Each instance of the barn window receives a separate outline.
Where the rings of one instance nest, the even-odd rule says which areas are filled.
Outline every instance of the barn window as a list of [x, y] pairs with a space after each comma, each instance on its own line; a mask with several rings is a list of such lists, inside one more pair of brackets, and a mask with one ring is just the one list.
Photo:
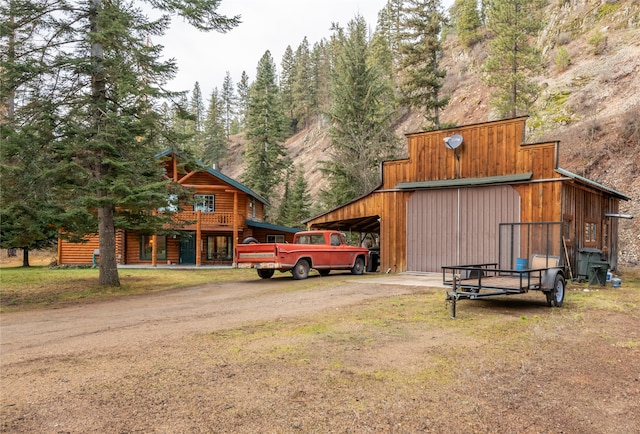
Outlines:
[[[152, 235], [140, 235], [140, 260], [153, 260], [152, 254], [153, 244], [154, 240]], [[157, 246], [157, 255], [156, 259], [162, 260], [166, 260], [167, 256], [166, 241], [166, 236], [156, 236]]]
[[585, 229], [584, 234], [584, 246], [597, 246], [597, 223], [586, 221], [584, 229]]
[[195, 199], [194, 207], [194, 211], [211, 212], [215, 212], [215, 195], [194, 195], [194, 201]]
[[284, 243], [285, 241], [285, 236], [281, 234], [270, 234], [272, 235], [267, 235], [266, 238], [267, 243]]
[[572, 216], [569, 216], [565, 215], [563, 219], [562, 228], [562, 235], [564, 239], [565, 242], [569, 245], [571, 245], [573, 240], [572, 237], [572, 227], [573, 221]]

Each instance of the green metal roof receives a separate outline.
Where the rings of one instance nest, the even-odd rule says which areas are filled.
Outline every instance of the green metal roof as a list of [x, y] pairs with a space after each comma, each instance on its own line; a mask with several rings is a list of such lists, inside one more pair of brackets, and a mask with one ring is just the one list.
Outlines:
[[557, 168], [556, 171], [562, 175], [596, 188], [603, 191], [607, 192], [620, 199], [628, 201], [632, 199], [628, 197], [619, 192], [616, 191], [596, 182], [588, 179], [562, 168]]
[[300, 232], [302, 229], [293, 228], [289, 227], [272, 224], [263, 222], [259, 222], [251, 220], [245, 220], [245, 224], [248, 226], [258, 228], [283, 232], [294, 233]]
[[[252, 190], [248, 187], [233, 179], [214, 169], [209, 167], [204, 163], [200, 161], [196, 161], [202, 168], [202, 169], [226, 183], [227, 183], [253, 197], [261, 202], [266, 205], [271, 206], [270, 202]], [[155, 154], [155, 158], [159, 158], [174, 154], [179, 157], [182, 157], [180, 153], [174, 150], [168, 149], [156, 155]]]
[[531, 172], [519, 174], [473, 178], [463, 178], [443, 180], [429, 181], [405, 182], [397, 184], [395, 188], [404, 190], [421, 189], [470, 186], [509, 183], [530, 180], [532, 176]]

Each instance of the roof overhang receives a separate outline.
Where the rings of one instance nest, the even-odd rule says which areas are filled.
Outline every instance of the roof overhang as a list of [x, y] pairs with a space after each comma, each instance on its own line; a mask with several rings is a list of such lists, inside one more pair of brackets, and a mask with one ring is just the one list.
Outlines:
[[619, 199], [627, 201], [631, 201], [631, 198], [621, 193], [607, 187], [594, 181], [588, 179], [562, 168], [557, 168], [556, 172], [564, 176], [572, 179], [577, 182], [605, 192]]
[[402, 190], [433, 189], [442, 188], [463, 187], [485, 185], [507, 184], [509, 183], [522, 182], [531, 180], [532, 176], [531, 172], [526, 173], [498, 176], [483, 177], [477, 178], [463, 178], [429, 181], [405, 182], [398, 183], [395, 188]]
[[278, 231], [278, 232], [297, 233], [303, 229], [294, 228], [283, 226], [262, 222], [255, 221], [251, 220], [245, 220], [245, 224], [250, 227], [269, 230]]
[[345, 220], [322, 222], [311, 225], [311, 229], [329, 229], [347, 232], [349, 231], [367, 233], [380, 233], [380, 220], [379, 216], [375, 215], [373, 216], [364, 216]]

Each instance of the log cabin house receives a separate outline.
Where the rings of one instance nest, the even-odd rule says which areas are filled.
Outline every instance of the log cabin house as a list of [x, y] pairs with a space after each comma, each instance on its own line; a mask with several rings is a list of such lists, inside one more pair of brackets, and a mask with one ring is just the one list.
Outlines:
[[[175, 222], [189, 222], [173, 228], [179, 234], [165, 236], [118, 230], [116, 236], [116, 257], [119, 264], [152, 265], [162, 264], [173, 265], [232, 265], [235, 244], [251, 237], [261, 242], [291, 242], [296, 229], [270, 224], [264, 221], [265, 207], [270, 203], [247, 187], [212, 168], [201, 166], [179, 170], [180, 156], [172, 151], [165, 151], [155, 156], [162, 160], [168, 179], [194, 190], [194, 202], [186, 205], [172, 217]], [[99, 261], [98, 235], [86, 237], [86, 243], [72, 243], [62, 238], [58, 239], [58, 264], [88, 265]]]
[[585, 248], [599, 249], [612, 269], [616, 269], [618, 253], [618, 212], [620, 200], [631, 200], [627, 196], [557, 166], [559, 142], [527, 144], [525, 140], [526, 118], [515, 118], [441, 130], [407, 134], [408, 158], [382, 163], [382, 184], [372, 192], [305, 222], [309, 228], [330, 229], [376, 234], [380, 244], [380, 270], [398, 272], [441, 272], [441, 266], [495, 262], [498, 255], [499, 228], [501, 223], [555, 222], [558, 229], [551, 237], [553, 244], [552, 253], [576, 271], [579, 253]]

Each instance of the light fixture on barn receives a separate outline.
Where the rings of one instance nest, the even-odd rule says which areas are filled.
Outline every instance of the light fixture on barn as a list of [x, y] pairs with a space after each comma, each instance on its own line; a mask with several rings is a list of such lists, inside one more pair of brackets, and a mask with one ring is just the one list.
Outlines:
[[463, 141], [463, 136], [456, 134], [449, 137], [444, 137], [445, 146], [449, 149], [453, 150], [455, 157], [457, 161], [457, 171], [456, 178], [461, 178], [460, 161], [460, 155], [457, 149], [462, 145]]

